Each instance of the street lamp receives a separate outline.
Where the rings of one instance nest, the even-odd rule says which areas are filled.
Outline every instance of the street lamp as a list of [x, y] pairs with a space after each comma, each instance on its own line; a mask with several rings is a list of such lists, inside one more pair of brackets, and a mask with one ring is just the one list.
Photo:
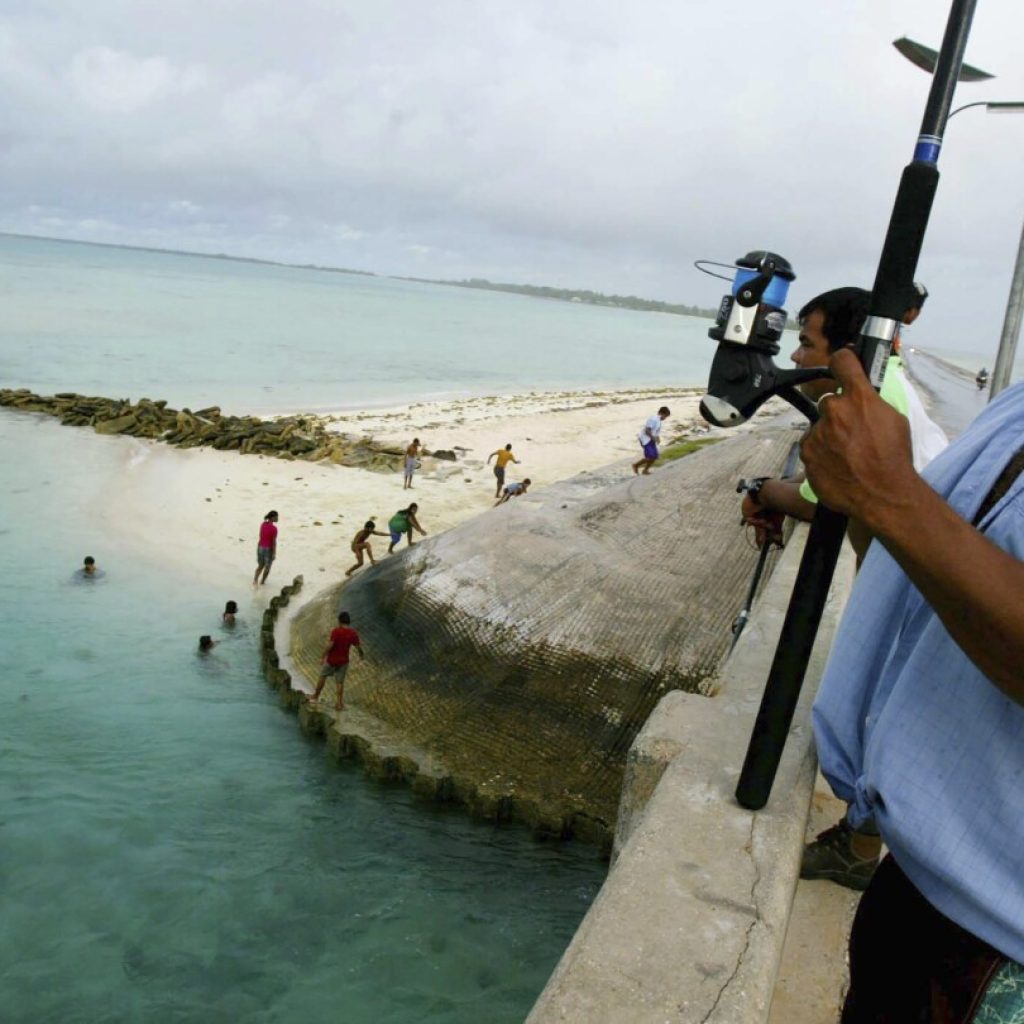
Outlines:
[[977, 101], [960, 106], [951, 111], [949, 117], [969, 108], [981, 106], [985, 107], [987, 113], [1024, 113], [1024, 101], [995, 102]]
[[[1024, 225], [1022, 229], [996, 361], [989, 387], [989, 401], [1009, 384], [1022, 322], [1024, 318]], [[911, 62], [929, 73], [933, 74], [939, 55], [933, 50], [904, 36], [893, 42], [894, 47]], [[962, 105], [950, 112], [949, 117], [969, 108], [983, 106], [988, 113], [1024, 113], [1024, 101], [995, 102], [979, 101]], [[994, 75], [964, 63], [958, 81], [981, 81], [993, 78]]]

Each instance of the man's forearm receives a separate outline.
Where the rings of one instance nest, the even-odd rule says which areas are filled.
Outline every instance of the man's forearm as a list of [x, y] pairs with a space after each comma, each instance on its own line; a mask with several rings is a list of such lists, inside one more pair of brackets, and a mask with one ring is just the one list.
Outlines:
[[766, 509], [782, 512], [787, 515], [806, 522], [812, 521], [816, 512], [817, 504], [806, 500], [800, 493], [800, 484], [794, 481], [770, 478], [764, 481], [756, 501]]
[[868, 527], [886, 547], [937, 614], [947, 630], [976, 666], [1016, 703], [1024, 705], [1024, 563], [997, 546], [959, 516], [920, 477], [900, 498], [879, 506], [866, 516]]

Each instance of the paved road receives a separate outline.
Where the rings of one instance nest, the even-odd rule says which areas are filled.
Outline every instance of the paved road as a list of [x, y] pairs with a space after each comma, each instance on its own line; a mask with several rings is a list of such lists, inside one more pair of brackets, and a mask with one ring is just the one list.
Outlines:
[[988, 389], [979, 391], [971, 373], [924, 351], [917, 349], [905, 354], [905, 361], [912, 380], [924, 392], [931, 416], [944, 429], [951, 439], [957, 436], [987, 405], [989, 397]]

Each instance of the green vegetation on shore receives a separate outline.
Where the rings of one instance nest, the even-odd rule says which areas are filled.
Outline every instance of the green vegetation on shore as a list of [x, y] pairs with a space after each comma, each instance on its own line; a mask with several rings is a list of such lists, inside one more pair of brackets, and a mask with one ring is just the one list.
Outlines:
[[[588, 289], [573, 289], [495, 282], [480, 278], [449, 280], [383, 274], [396, 280], [511, 293], [543, 298], [616, 308], [667, 313], [715, 319], [718, 309], [666, 302], [629, 295], [606, 294]], [[137, 245], [132, 245], [6, 232], [0, 232], [0, 237], [59, 242], [69, 244], [154, 253], [163, 255], [184, 256], [279, 267], [372, 277], [383, 276], [371, 271], [312, 263], [298, 264], [262, 258]]]
[[704, 447], [715, 444], [725, 438], [719, 437], [703, 437], [705, 438], [689, 439], [682, 438], [671, 442], [661, 450], [660, 457], [661, 461], [670, 461], [684, 457]]
[[492, 282], [486, 279], [476, 278], [460, 280], [446, 280], [411, 277], [400, 277], [396, 279], [482, 290], [507, 292], [529, 296], [617, 308], [668, 313], [714, 319], [717, 315], [717, 309], [705, 308], [683, 304], [676, 304], [629, 295], [606, 294], [587, 289], [572, 289], [509, 283]]

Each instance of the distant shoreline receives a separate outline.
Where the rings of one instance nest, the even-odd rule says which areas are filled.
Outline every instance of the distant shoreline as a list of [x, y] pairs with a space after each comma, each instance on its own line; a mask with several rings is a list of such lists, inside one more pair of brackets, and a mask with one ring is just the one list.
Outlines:
[[0, 231], [0, 237], [150, 253], [160, 255], [180, 256], [299, 270], [309, 270], [426, 284], [483, 290], [611, 308], [622, 308], [642, 312], [654, 312], [714, 319], [718, 310], [631, 296], [603, 293], [584, 288], [558, 288], [553, 286], [492, 282], [486, 279], [448, 280], [379, 273], [372, 271], [316, 264], [299, 264], [262, 258], [148, 246], [102, 242]]

